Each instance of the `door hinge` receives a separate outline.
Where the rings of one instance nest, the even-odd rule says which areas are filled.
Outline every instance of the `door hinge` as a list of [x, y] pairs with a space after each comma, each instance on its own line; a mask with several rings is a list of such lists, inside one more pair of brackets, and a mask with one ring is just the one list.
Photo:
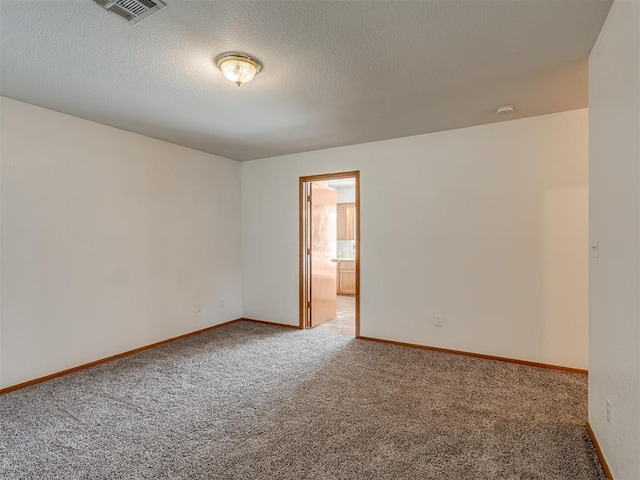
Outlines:
[[307, 194], [306, 199], [306, 201], [310, 203], [311, 201], [311, 195], [309, 194]]
[[311, 248], [307, 248], [306, 253], [307, 255], [311, 255]]
[[307, 301], [307, 308], [309, 308], [310, 310], [311, 306], [311, 302], [309, 301]]

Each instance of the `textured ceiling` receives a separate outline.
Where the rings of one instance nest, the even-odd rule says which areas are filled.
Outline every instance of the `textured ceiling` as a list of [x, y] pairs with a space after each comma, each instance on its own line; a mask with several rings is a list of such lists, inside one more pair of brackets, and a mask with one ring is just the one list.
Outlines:
[[[610, 0], [456, 1], [269, 1], [202, 1], [166, 0], [168, 7], [133, 26], [86, 0], [1, 0], [0, 5], [1, 29], [0, 41], [1, 95], [234, 159], [245, 160], [437, 131], [505, 120], [494, 113], [496, 105], [513, 102], [518, 110], [508, 120], [587, 106], [587, 58], [610, 8]], [[212, 61], [216, 54], [235, 49], [255, 55], [264, 63], [264, 70], [249, 84], [238, 87], [222, 77]]]

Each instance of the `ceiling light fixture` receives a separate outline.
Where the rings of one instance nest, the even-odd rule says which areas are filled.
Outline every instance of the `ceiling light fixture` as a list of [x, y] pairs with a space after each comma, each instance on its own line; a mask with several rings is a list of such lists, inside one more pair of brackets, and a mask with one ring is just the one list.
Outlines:
[[260, 61], [255, 58], [243, 53], [235, 52], [227, 52], [216, 57], [216, 63], [225, 77], [239, 86], [252, 80], [262, 69], [262, 65]]
[[498, 107], [497, 106], [496, 113], [499, 115], [504, 115], [512, 113], [515, 109], [514, 105], [502, 105]]

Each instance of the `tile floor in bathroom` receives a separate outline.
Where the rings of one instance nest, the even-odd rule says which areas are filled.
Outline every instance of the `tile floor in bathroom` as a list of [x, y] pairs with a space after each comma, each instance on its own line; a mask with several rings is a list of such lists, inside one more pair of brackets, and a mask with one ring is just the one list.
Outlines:
[[343, 295], [337, 295], [337, 314], [336, 318], [323, 323], [314, 328], [314, 330], [326, 332], [349, 337], [355, 337], [355, 296]]

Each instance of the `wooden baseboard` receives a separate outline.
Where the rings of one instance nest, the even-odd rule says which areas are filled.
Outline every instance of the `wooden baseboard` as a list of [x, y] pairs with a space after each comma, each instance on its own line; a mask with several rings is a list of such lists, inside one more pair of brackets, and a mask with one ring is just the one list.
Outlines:
[[609, 480], [615, 480], [610, 470], [604, 455], [601, 449], [595, 434], [589, 422], [587, 420], [586, 425], [587, 432], [593, 445], [595, 449], [601, 464]]
[[250, 322], [260, 324], [275, 326], [285, 328], [295, 329], [299, 330], [302, 328], [298, 325], [295, 325], [285, 324], [267, 321], [248, 318], [241, 318], [242, 321]]
[[395, 341], [363, 336], [359, 336], [358, 339], [409, 347], [432, 351], [473, 357], [491, 360], [523, 365], [580, 374], [587, 374], [589, 370], [579, 369], [575, 368], [528, 361], [510, 358], [456, 350], [422, 345]]
[[144, 346], [84, 364], [51, 374], [31, 380], [0, 389], [0, 396], [10, 392], [25, 388], [34, 385], [62, 376], [86, 369], [146, 350], [197, 335], [244, 320], [240, 318], [202, 329]]
[[[1, 395], [24, 388], [101, 364], [143, 351], [200, 334], [241, 321], [293, 329], [302, 329], [299, 326], [246, 318], [240, 318], [226, 322], [144, 346], [61, 371], [0, 389]], [[359, 339], [421, 349], [445, 353], [461, 355], [538, 367], [574, 373], [587, 374], [587, 370], [546, 364], [469, 352], [448, 349], [388, 340], [371, 337], [358, 336]], [[605, 469], [607, 471], [606, 463], [588, 425], [589, 431]]]

